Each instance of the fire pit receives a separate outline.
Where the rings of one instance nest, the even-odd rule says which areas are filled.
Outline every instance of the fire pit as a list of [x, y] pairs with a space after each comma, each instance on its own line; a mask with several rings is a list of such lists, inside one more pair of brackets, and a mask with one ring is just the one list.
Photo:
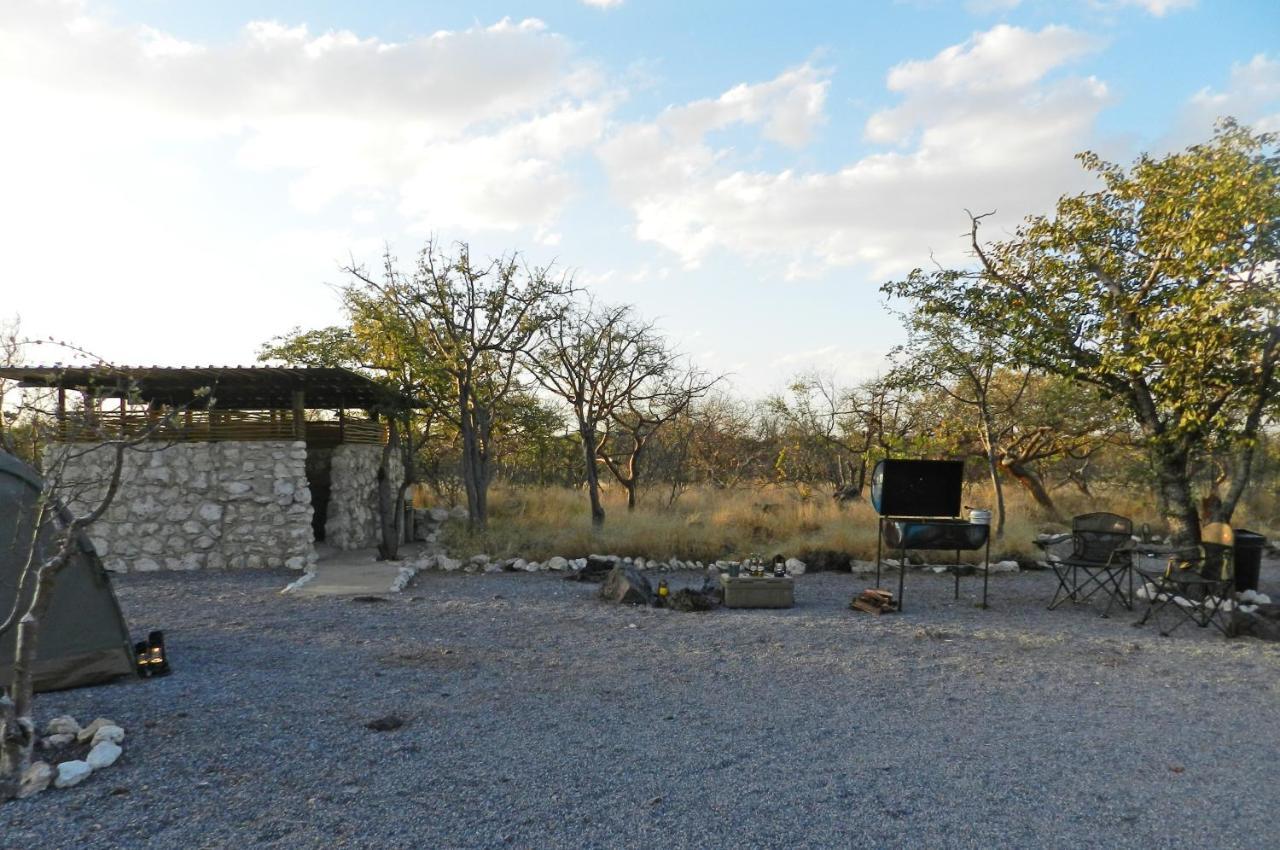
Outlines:
[[903, 610], [906, 557], [908, 550], [945, 550], [955, 552], [955, 563], [943, 565], [953, 573], [955, 580], [955, 599], [959, 597], [960, 559], [960, 552], [985, 548], [982, 607], [987, 608], [990, 539], [990, 525], [960, 519], [964, 465], [961, 461], [904, 460], [882, 460], [873, 471], [871, 491], [872, 504], [880, 516], [877, 549], [876, 586], [880, 585], [884, 546], [898, 550], [899, 587], [897, 596], [898, 610]]

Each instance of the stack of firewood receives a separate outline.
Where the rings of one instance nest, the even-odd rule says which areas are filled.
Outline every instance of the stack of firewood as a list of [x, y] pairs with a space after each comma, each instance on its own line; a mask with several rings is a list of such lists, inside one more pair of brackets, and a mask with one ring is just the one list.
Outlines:
[[854, 597], [850, 604], [850, 609], [866, 612], [877, 616], [884, 613], [897, 611], [897, 606], [892, 592], [875, 588], [865, 590], [859, 595]]

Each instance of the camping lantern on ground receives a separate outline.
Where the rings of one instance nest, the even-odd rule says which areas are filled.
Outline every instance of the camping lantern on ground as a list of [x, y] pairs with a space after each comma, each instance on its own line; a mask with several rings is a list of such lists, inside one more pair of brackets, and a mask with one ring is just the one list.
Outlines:
[[666, 579], [661, 579], [658, 584], [657, 594], [661, 601], [665, 601], [669, 594], [669, 587]]
[[135, 643], [135, 652], [137, 660], [137, 667], [139, 675], [143, 677], [158, 677], [168, 675], [171, 671], [165, 649], [164, 635], [162, 631], [151, 631], [146, 640]]

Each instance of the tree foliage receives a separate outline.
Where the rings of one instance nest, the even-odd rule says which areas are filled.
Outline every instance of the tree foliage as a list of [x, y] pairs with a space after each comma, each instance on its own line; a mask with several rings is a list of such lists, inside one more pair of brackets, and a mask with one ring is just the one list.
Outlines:
[[1228, 519], [1244, 486], [1259, 429], [1275, 405], [1277, 348], [1280, 344], [1280, 288], [1276, 277], [1280, 254], [1280, 159], [1273, 134], [1257, 134], [1226, 120], [1209, 142], [1162, 158], [1143, 156], [1128, 170], [1086, 152], [1078, 159], [1101, 180], [1100, 189], [1060, 199], [1053, 216], [1032, 216], [1007, 240], [983, 244], [978, 237], [984, 215], [971, 215], [971, 242], [977, 265], [971, 270], [916, 270], [904, 280], [884, 285], [887, 293], [914, 301], [919, 311], [939, 322], [953, 322], [998, 345], [1005, 361], [1090, 384], [1121, 403], [1139, 428], [1156, 470], [1163, 510], [1178, 536], [1198, 540], [1198, 517], [1190, 484], [1191, 463], [1206, 450], [1227, 445], [1243, 455], [1220, 512]]

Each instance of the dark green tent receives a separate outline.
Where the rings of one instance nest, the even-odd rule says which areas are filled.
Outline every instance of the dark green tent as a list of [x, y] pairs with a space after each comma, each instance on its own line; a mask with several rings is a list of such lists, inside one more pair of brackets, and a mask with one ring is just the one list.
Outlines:
[[[87, 537], [81, 534], [71, 561], [59, 572], [45, 623], [40, 632], [35, 669], [35, 690], [48, 691], [94, 684], [125, 675], [136, 675], [132, 645], [124, 619], [103, 566]], [[9, 455], [0, 453], [0, 625], [8, 618], [14, 606], [21, 571], [26, 563], [41, 481], [37, 471]], [[16, 626], [0, 636], [0, 686], [9, 684], [12, 674], [16, 636]], [[40, 539], [41, 550], [52, 546], [57, 535], [52, 529]], [[29, 588], [20, 602], [24, 607], [31, 597]]]

